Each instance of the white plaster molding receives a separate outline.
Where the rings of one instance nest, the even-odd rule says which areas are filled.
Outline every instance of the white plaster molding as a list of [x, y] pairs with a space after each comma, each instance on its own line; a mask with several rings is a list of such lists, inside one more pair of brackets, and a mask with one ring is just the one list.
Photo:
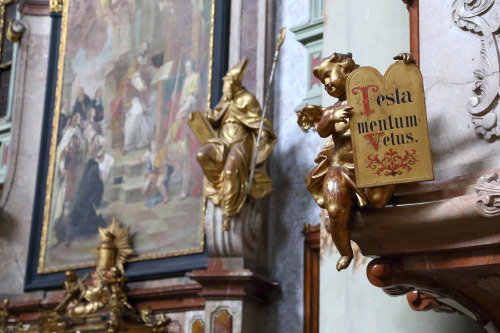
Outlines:
[[263, 103], [265, 102], [264, 99], [265, 94], [268, 87], [266, 87], [268, 81], [265, 76], [266, 56], [266, 39], [268, 27], [267, 20], [267, 0], [258, 0], [258, 14], [257, 35], [258, 37], [257, 44], [256, 83], [256, 98]]
[[184, 331], [187, 333], [192, 333], [193, 324], [198, 320], [202, 321], [204, 325], [206, 325], [205, 318], [205, 312], [203, 311], [187, 311], [185, 317]]
[[260, 206], [259, 202], [253, 203], [246, 203], [239, 214], [231, 219], [231, 231], [223, 231], [223, 216], [220, 207], [216, 206], [208, 200], [205, 215], [205, 225], [207, 237], [207, 246], [210, 257], [242, 257], [252, 260], [256, 259], [261, 242], [262, 228], [262, 219]]
[[468, 99], [467, 108], [468, 112], [473, 116], [472, 121], [475, 126], [475, 132], [480, 136], [489, 141], [493, 141], [500, 137], [500, 123], [498, 122], [499, 112], [498, 108], [495, 103], [498, 101], [498, 96], [500, 89], [500, 49], [498, 44], [500, 21], [500, 3], [493, 0], [455, 0], [452, 7], [453, 8], [452, 17], [456, 24], [464, 30], [477, 34], [481, 39], [481, 63], [480, 68], [474, 71], [476, 81], [472, 89], [476, 95]]
[[498, 173], [489, 173], [491, 174], [486, 174], [480, 177], [476, 184], [475, 189], [479, 196], [476, 204], [476, 208], [479, 214], [486, 217], [491, 217], [500, 216], [500, 179]]
[[205, 308], [205, 316], [206, 320], [205, 327], [205, 332], [215, 332], [215, 319], [220, 313], [224, 311], [228, 312], [232, 319], [232, 333], [242, 333], [243, 329], [242, 325], [243, 319], [243, 301], [237, 300], [239, 301], [222, 300], [220, 301], [207, 301]]

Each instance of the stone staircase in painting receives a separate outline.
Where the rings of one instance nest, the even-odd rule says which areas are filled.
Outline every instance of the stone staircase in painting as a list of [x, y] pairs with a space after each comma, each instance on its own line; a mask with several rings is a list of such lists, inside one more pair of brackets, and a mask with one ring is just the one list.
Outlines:
[[[105, 200], [109, 203], [119, 201], [126, 204], [144, 201], [157, 194], [155, 183], [151, 184], [146, 194], [141, 192], [145, 177], [146, 170], [145, 163], [139, 160], [144, 155], [144, 150], [140, 150], [130, 152], [125, 156], [120, 156], [115, 160], [115, 164], [105, 185]], [[169, 185], [169, 189], [176, 191], [177, 187], [180, 191], [181, 180], [173, 178]]]

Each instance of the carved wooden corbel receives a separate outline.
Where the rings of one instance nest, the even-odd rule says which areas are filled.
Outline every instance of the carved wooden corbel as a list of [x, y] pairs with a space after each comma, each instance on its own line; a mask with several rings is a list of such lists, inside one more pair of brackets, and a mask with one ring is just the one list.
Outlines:
[[436, 312], [440, 312], [451, 313], [457, 312], [457, 310], [446, 304], [442, 302], [436, 297], [427, 293], [422, 292], [417, 290], [414, 290], [406, 294], [407, 300], [411, 308], [416, 311], [427, 311], [432, 310]]
[[[482, 326], [490, 325], [491, 319], [487, 313], [478, 303], [457, 291], [451, 286], [441, 283], [439, 279], [435, 277], [435, 272], [430, 276], [426, 276], [416, 271], [411, 271], [405, 268], [405, 258], [380, 258], [374, 260], [367, 265], [367, 275], [368, 279], [374, 286], [382, 288], [385, 293], [392, 296], [400, 296], [406, 294], [410, 307], [417, 311], [425, 311], [432, 310], [438, 312], [457, 312], [463, 314], [465, 310], [472, 319]], [[444, 303], [446, 299], [454, 301], [449, 304], [457, 304], [453, 306]]]
[[500, 182], [499, 175], [495, 173], [489, 173], [491, 174], [486, 174], [480, 177], [476, 184], [475, 189], [479, 196], [478, 200], [476, 204], [476, 208], [479, 214], [486, 217], [494, 217], [500, 215]]

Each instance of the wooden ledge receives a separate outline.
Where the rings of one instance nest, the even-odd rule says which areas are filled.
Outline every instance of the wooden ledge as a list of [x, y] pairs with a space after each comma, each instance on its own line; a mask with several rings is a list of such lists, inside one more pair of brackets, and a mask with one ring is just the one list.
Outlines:
[[202, 286], [201, 296], [208, 300], [215, 300], [226, 299], [239, 300], [250, 299], [262, 303], [269, 302], [274, 293], [280, 289], [279, 284], [275, 281], [268, 279], [247, 269], [239, 270], [196, 270], [187, 274], [188, 277], [197, 282]]
[[20, 0], [19, 3], [19, 10], [22, 14], [27, 15], [46, 16], [50, 15], [49, 6], [49, 1], [47, 0]]
[[[489, 331], [500, 331], [500, 218], [492, 216], [497, 213], [496, 199], [500, 194], [500, 184], [497, 177], [479, 177], [483, 174], [498, 173], [498, 169], [475, 175], [461, 177], [448, 181], [419, 184], [403, 187], [407, 191], [394, 201], [408, 204], [396, 204], [380, 210], [365, 210], [357, 212], [353, 226], [352, 238], [359, 246], [364, 255], [381, 257], [371, 262], [367, 268], [368, 279], [374, 285], [381, 288], [389, 295], [406, 295], [411, 308], [418, 311], [458, 312], [467, 315]], [[425, 203], [426, 192], [431, 200]], [[491, 186], [480, 186], [486, 184]]]

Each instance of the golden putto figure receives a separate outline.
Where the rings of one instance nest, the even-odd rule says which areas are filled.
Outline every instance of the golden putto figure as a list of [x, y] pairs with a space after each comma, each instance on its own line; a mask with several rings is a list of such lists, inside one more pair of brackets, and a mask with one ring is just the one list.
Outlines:
[[169, 319], [163, 316], [158, 320], [153, 319], [150, 309], [138, 312], [129, 304], [125, 292], [125, 283], [127, 279], [124, 273], [124, 264], [127, 258], [133, 251], [130, 245], [129, 227], [124, 228], [114, 218], [112, 223], [107, 229], [99, 228], [101, 243], [95, 252], [97, 256], [96, 269], [87, 282], [85, 278], [81, 279], [72, 271], [66, 272], [66, 280], [63, 284], [65, 291], [63, 299], [54, 310], [43, 322], [44, 328], [41, 332], [68, 332], [79, 331], [75, 327], [86, 320], [96, 322], [96, 318], [108, 318], [104, 324], [107, 333], [115, 333], [127, 331], [134, 328], [138, 332], [165, 332]]
[[[319, 135], [324, 138], [332, 137], [323, 147], [315, 160], [317, 164], [306, 178], [307, 187], [320, 207], [326, 209], [328, 213], [330, 224], [328, 229], [341, 256], [337, 263], [337, 271], [347, 268], [353, 258], [353, 253], [350, 241], [351, 235], [350, 225], [353, 207], [356, 201], [360, 207], [383, 208], [393, 195], [394, 185], [365, 188], [357, 188], [355, 182], [354, 161], [349, 120], [352, 115], [352, 107], [347, 106], [346, 93], [346, 82], [349, 74], [359, 67], [352, 58], [351, 53], [345, 54], [335, 53], [324, 59], [322, 63], [313, 69], [313, 73], [323, 84], [329, 95], [339, 99], [334, 105], [325, 108], [313, 105], [307, 105], [298, 114], [298, 124], [305, 129], [315, 126]], [[415, 62], [411, 54], [400, 54], [394, 58], [407, 63]]]
[[262, 116], [262, 111], [259, 103], [255, 97], [242, 86], [242, 81], [247, 69], [248, 61], [244, 59], [231, 69], [227, 73], [223, 79], [223, 97], [215, 108], [207, 113], [206, 118], [218, 135], [203, 145], [198, 153], [197, 158], [206, 178], [205, 187], [205, 195], [215, 204], [221, 207], [224, 217], [224, 230], [230, 230], [230, 219], [240, 212], [248, 196], [251, 200], [259, 199], [269, 194], [272, 189], [272, 182], [267, 174], [265, 162], [277, 140], [270, 122], [265, 119], [257, 154], [256, 167], [250, 190], [248, 186], [250, 181], [251, 163]]

